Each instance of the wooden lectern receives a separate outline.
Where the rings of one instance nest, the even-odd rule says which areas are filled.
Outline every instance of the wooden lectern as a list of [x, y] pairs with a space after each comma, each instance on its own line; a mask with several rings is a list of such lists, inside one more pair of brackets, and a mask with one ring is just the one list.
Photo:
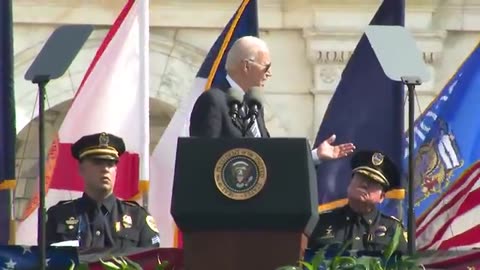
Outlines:
[[302, 256], [307, 244], [307, 240], [318, 220], [317, 204], [318, 206], [316, 176], [307, 139], [287, 138], [271, 138], [267, 139], [251, 138], [229, 139], [191, 138], [179, 138], [177, 150], [171, 213], [177, 225], [183, 234], [185, 269], [192, 270], [229, 269], [272, 270], [285, 265], [296, 265]]

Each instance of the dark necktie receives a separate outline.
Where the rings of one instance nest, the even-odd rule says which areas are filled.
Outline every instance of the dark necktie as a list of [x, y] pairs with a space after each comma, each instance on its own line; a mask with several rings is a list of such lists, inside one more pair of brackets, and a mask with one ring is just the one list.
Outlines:
[[93, 231], [93, 247], [106, 247], [113, 246], [113, 241], [109, 224], [108, 219], [109, 212], [104, 205], [100, 204], [96, 208], [94, 212]]
[[352, 235], [351, 233], [352, 249], [355, 250], [359, 250], [363, 249], [363, 232], [364, 230], [361, 216], [357, 215], [353, 215], [352, 220]]

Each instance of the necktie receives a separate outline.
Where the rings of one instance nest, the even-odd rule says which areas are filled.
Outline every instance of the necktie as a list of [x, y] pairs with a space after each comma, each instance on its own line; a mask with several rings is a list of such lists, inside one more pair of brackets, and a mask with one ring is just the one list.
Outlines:
[[[259, 129], [257, 120], [255, 120], [255, 122], [250, 126], [249, 130], [253, 136], [254, 137], [261, 137], [261, 134]], [[241, 113], [242, 117], [245, 117], [248, 113], [248, 109], [244, 104], [241, 109]], [[250, 125], [251, 119], [252, 118], [250, 118], [245, 121], [245, 127], [247, 127]]]
[[254, 136], [255, 137], [261, 137], [261, 135], [258, 127], [258, 123], [256, 120], [251, 127], [250, 130]]
[[107, 217], [109, 213], [104, 205], [101, 204], [97, 206], [95, 213], [94, 238], [94, 246], [99, 247], [108, 247], [113, 245], [113, 240], [109, 226], [109, 223]]

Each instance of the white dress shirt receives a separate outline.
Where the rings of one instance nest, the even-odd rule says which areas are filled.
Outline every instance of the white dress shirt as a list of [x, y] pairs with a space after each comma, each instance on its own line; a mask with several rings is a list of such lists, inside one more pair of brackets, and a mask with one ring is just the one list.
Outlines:
[[[227, 73], [226, 78], [226, 79], [230, 85], [230, 86], [233, 90], [234, 91], [241, 91], [244, 96], [245, 92]], [[312, 158], [314, 163], [316, 164], [320, 164], [321, 162], [321, 160], [319, 158], [317, 153], [317, 149], [316, 148], [311, 151]], [[255, 120], [254, 126], [255, 125], [256, 126], [251, 128], [255, 129], [256, 128], [259, 132], [259, 130], [257, 122]], [[260, 134], [260, 136], [258, 136], [256, 137], [261, 137], [260, 131], [258, 134]]]

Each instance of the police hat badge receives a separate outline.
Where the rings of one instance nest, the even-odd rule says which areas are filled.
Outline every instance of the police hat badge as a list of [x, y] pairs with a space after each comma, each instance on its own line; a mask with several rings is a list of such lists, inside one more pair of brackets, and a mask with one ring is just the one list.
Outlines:
[[377, 152], [372, 155], [372, 164], [376, 166], [380, 166], [383, 162], [384, 160], [384, 155], [381, 153], [380, 153]]
[[265, 163], [261, 157], [255, 152], [251, 150], [243, 148], [237, 148], [228, 151], [221, 156], [217, 162], [214, 171], [214, 177], [217, 188], [222, 194], [229, 198], [236, 200], [244, 200], [249, 199], [258, 194], [263, 188], [265, 184], [267, 176], [267, 171]]

